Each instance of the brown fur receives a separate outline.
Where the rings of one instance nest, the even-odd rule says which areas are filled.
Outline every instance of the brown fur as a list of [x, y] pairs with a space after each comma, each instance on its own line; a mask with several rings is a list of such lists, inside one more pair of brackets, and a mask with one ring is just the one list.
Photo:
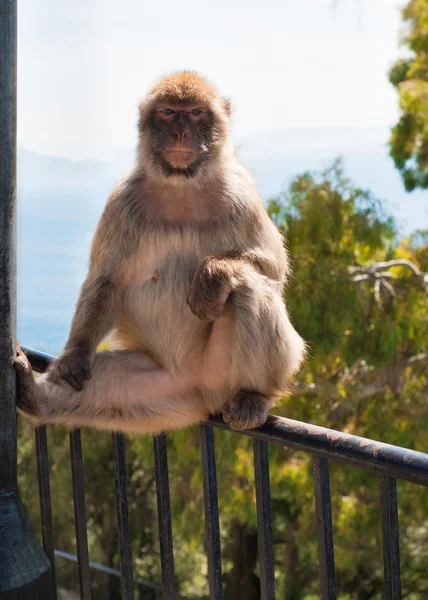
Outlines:
[[[229, 138], [229, 103], [217, 93], [216, 88], [195, 73], [183, 72], [166, 77], [154, 86], [140, 106], [140, 138], [136, 164], [117, 184], [108, 201], [93, 240], [89, 274], [82, 288], [65, 351], [51, 366], [47, 374], [34, 380], [26, 358], [19, 352], [16, 363], [19, 380], [20, 407], [35, 423], [56, 422], [70, 426], [89, 425], [101, 428], [143, 433], [188, 426], [221, 411], [231, 426], [240, 429], [262, 425], [276, 398], [286, 391], [289, 379], [300, 365], [305, 345], [290, 323], [281, 295], [289, 268], [283, 240], [265, 210], [252, 177], [237, 158]], [[180, 147], [187, 144], [201, 160], [187, 171], [166, 173], [161, 163], [163, 138], [170, 145], [180, 138]], [[185, 125], [190, 117], [204, 125], [209, 147], [194, 136], [195, 124]], [[95, 354], [98, 343], [108, 336], [112, 350]], [[153, 151], [151, 127], [161, 127], [157, 142], [157, 152]], [[187, 114], [194, 106], [203, 108], [203, 116]], [[163, 107], [171, 105], [170, 114], [163, 115]]]
[[198, 74], [194, 72], [186, 71], [177, 73], [164, 77], [155, 84], [150, 90], [147, 98], [157, 102], [171, 97], [175, 102], [181, 102], [190, 104], [209, 103], [216, 99], [219, 95], [216, 87]]

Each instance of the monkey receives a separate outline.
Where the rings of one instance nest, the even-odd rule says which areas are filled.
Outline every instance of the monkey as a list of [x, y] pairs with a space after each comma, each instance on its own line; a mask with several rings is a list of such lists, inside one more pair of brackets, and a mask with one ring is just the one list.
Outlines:
[[[101, 215], [92, 241], [88, 274], [82, 286], [65, 348], [43, 376], [35, 378], [25, 354], [18, 347], [16, 359], [19, 410], [35, 424], [58, 423], [69, 427], [86, 426], [135, 434], [154, 433], [190, 426], [220, 413], [233, 430], [243, 430], [263, 425], [273, 404], [289, 390], [290, 379], [298, 370], [305, 356], [305, 343], [291, 323], [283, 297], [284, 288], [290, 273], [289, 259], [282, 234], [267, 213], [252, 175], [240, 160], [230, 136], [231, 103], [205, 78], [192, 71], [179, 71], [161, 78], [139, 104], [138, 137], [135, 164], [116, 184]], [[108, 340], [108, 350], [96, 352], [101, 340]]]

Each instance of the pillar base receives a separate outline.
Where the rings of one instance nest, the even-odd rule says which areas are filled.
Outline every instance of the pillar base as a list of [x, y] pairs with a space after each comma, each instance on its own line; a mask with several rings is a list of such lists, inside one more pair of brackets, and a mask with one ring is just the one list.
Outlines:
[[52, 575], [49, 561], [34, 533], [18, 496], [6, 497], [0, 493], [0, 600], [49, 600], [53, 598]]

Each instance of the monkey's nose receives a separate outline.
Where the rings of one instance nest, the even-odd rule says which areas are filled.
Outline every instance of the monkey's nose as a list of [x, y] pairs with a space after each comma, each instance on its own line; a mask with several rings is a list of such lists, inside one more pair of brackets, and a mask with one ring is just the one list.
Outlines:
[[186, 130], [182, 131], [174, 131], [174, 137], [176, 141], [180, 143], [184, 141], [188, 134], [188, 131]]

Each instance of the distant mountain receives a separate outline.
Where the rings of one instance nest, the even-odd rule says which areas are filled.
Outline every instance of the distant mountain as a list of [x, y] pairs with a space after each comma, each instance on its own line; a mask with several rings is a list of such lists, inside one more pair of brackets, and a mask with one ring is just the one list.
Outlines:
[[418, 228], [428, 227], [428, 191], [416, 191], [411, 194], [405, 192], [400, 176], [388, 154], [386, 143], [388, 136], [388, 129], [382, 128], [359, 129], [291, 129], [283, 131], [262, 134], [240, 142], [241, 156], [256, 177], [262, 196], [266, 198], [277, 195], [296, 174], [309, 170], [318, 170], [325, 167], [336, 157], [343, 156], [346, 175], [355, 181], [361, 187], [370, 189], [380, 200], [384, 201], [385, 208], [396, 217], [400, 229], [405, 235]]
[[[428, 228], [428, 192], [418, 191], [409, 194], [405, 192], [400, 177], [388, 155], [386, 144], [389, 129], [383, 128], [326, 128], [312, 129], [292, 128], [285, 130], [263, 133], [235, 140], [243, 160], [255, 175], [262, 195], [266, 199], [279, 193], [293, 176], [309, 169], [321, 169], [339, 155], [344, 157], [346, 172], [360, 186], [370, 188], [380, 199], [385, 200], [390, 210], [397, 218], [405, 233], [424, 226]], [[19, 188], [26, 192], [51, 196], [59, 190], [70, 193], [77, 191], [87, 197], [84, 202], [85, 210], [99, 212], [113, 184], [125, 169], [132, 165], [134, 158], [134, 151], [124, 150], [114, 162], [88, 159], [76, 161], [54, 156], [45, 156], [20, 148], [18, 156]], [[54, 215], [60, 213], [75, 218], [82, 207], [74, 205], [70, 195], [69, 201], [64, 197], [61, 201], [61, 206], [51, 207]]]
[[[79, 288], [86, 272], [90, 241], [98, 219], [113, 184], [125, 169], [133, 165], [134, 151], [123, 151], [114, 162], [91, 160], [75, 161], [59, 157], [41, 155], [20, 147], [18, 154], [18, 333], [22, 343], [53, 353], [59, 352], [66, 338]], [[264, 200], [278, 194], [292, 177], [304, 171], [323, 168], [340, 154], [344, 157], [346, 173], [360, 186], [369, 188], [381, 199], [385, 200], [390, 211], [398, 220], [403, 233], [428, 226], [428, 192], [418, 191], [407, 195], [384, 145], [389, 133], [384, 129], [368, 129], [293, 129], [266, 133], [236, 140], [242, 159], [254, 174]]]
[[108, 162], [98, 160], [88, 159], [78, 161], [60, 157], [43, 155], [33, 152], [25, 148], [19, 148], [18, 153], [18, 178], [19, 184], [25, 188], [40, 189], [55, 187], [67, 188], [86, 187], [96, 187], [104, 177], [110, 166]]

